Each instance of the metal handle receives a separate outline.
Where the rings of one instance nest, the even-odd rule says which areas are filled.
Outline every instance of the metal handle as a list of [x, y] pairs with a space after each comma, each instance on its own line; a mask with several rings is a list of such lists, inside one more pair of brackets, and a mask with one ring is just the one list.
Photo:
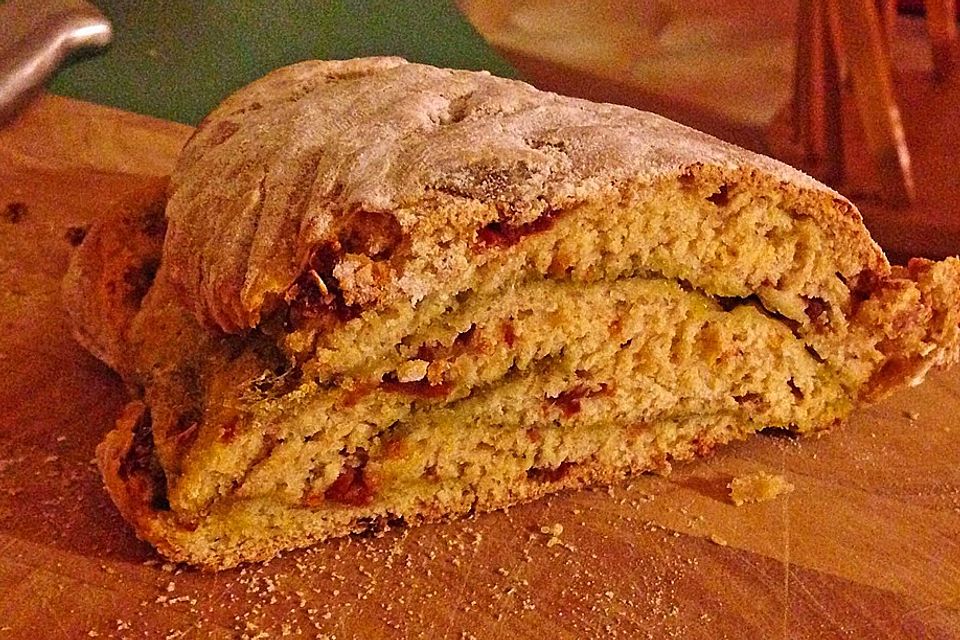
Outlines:
[[78, 49], [107, 46], [112, 37], [112, 27], [109, 21], [96, 7], [82, 0], [12, 0], [0, 5], [0, 122], [9, 118], [33, 96], [64, 61]]

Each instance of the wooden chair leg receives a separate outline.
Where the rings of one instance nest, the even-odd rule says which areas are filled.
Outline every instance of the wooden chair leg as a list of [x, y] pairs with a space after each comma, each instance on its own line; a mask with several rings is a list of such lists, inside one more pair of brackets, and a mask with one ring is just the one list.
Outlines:
[[837, 14], [829, 8], [829, 0], [821, 0], [820, 20], [822, 25], [821, 38], [824, 55], [823, 71], [824, 113], [824, 143], [826, 151], [824, 158], [823, 172], [826, 180], [832, 184], [841, 184], [846, 176], [845, 166], [846, 160], [843, 136], [843, 94], [844, 52], [837, 36], [839, 28]]
[[815, 157], [822, 146], [816, 143], [819, 137], [817, 132], [822, 129], [818, 121], [818, 115], [823, 114], [818, 104], [822, 99], [818, 94], [822, 94], [822, 49], [818, 31], [821, 23], [818, 16], [820, 0], [799, 0], [795, 41], [793, 122], [794, 141], [798, 142], [807, 158]]
[[843, 178], [843, 149], [841, 131], [841, 103], [839, 73], [836, 50], [833, 43], [825, 0], [800, 0], [798, 7], [793, 112], [793, 138], [802, 151], [805, 166], [817, 177], [832, 184], [839, 184]]
[[877, 11], [879, 16], [884, 43], [888, 55], [892, 55], [897, 13], [897, 5], [896, 0], [876, 0]]
[[893, 206], [907, 206], [914, 198], [914, 187], [909, 156], [899, 111], [894, 96], [890, 61], [884, 49], [876, 7], [873, 0], [829, 0], [831, 9], [839, 16], [840, 32], [845, 62], [853, 79], [854, 99], [863, 127], [867, 144], [875, 165], [880, 182], [881, 197]]
[[958, 51], [957, 12], [957, 0], [926, 0], [925, 5], [928, 31], [931, 42], [932, 59], [935, 79], [940, 80], [947, 80], [956, 73], [956, 67], [960, 58]]

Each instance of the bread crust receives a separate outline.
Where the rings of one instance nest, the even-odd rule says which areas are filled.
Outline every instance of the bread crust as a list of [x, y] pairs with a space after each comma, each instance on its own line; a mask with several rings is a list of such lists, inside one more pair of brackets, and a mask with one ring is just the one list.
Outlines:
[[166, 225], [164, 213], [168, 178], [157, 178], [147, 182], [118, 207], [110, 209], [92, 224], [72, 258], [61, 288], [64, 305], [70, 316], [74, 338], [85, 348], [112, 368], [126, 376], [133, 376], [134, 370], [130, 348], [129, 330], [159, 267]]

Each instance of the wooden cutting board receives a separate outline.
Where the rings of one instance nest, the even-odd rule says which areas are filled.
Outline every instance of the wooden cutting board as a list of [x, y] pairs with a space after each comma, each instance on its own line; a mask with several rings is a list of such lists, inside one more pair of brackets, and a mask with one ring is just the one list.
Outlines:
[[[57, 289], [71, 250], [69, 228], [88, 223], [102, 208], [134, 200], [169, 172], [178, 149], [191, 131], [186, 127], [47, 95], [16, 121], [0, 129], [0, 545], [0, 638], [273, 638], [288, 635], [342, 639], [382, 637], [429, 638], [960, 638], [960, 375], [960, 371], [932, 376], [926, 383], [858, 414], [846, 427], [821, 439], [798, 440], [769, 434], [724, 449], [708, 461], [680, 466], [669, 477], [641, 477], [625, 487], [568, 494], [464, 521], [391, 531], [378, 538], [354, 537], [283, 557], [268, 564], [212, 575], [167, 565], [131, 534], [106, 497], [90, 458], [125, 398], [120, 380], [71, 341]], [[791, 494], [761, 504], [733, 507], [726, 488], [732, 477], [760, 470], [783, 474], [797, 487]], [[541, 529], [562, 525], [558, 545]]]

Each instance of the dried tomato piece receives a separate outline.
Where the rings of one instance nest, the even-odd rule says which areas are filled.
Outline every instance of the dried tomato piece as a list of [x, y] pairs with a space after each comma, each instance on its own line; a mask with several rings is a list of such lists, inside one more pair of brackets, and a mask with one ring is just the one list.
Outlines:
[[819, 326], [824, 326], [828, 323], [829, 318], [826, 314], [830, 309], [830, 303], [818, 297], [802, 297], [806, 303], [805, 312], [808, 317], [813, 324]]
[[369, 504], [373, 501], [375, 494], [375, 489], [364, 472], [364, 465], [357, 467], [345, 466], [335, 481], [324, 492], [324, 499], [350, 506], [364, 506]]
[[574, 464], [569, 461], [565, 461], [558, 466], [553, 468], [533, 467], [527, 470], [526, 474], [528, 479], [540, 482], [550, 483], [557, 482], [563, 479], [568, 475]]
[[526, 236], [546, 231], [553, 227], [557, 220], [560, 210], [556, 209], [548, 209], [536, 219], [526, 223], [516, 225], [498, 220], [490, 223], [477, 232], [478, 248], [485, 248], [494, 247], [507, 248], [517, 243]]
[[448, 396], [452, 390], [453, 386], [450, 382], [444, 382], [435, 385], [431, 385], [429, 379], [425, 378], [421, 380], [406, 382], [400, 382], [393, 378], [385, 377], [381, 384], [381, 388], [389, 392], [402, 393], [423, 398], [429, 398], [433, 399], [444, 398]]
[[565, 417], [570, 417], [578, 413], [581, 409], [581, 399], [602, 395], [607, 395], [612, 392], [606, 383], [600, 383], [594, 387], [583, 385], [578, 385], [561, 393], [549, 403], [559, 408]]
[[337, 280], [331, 275], [342, 254], [338, 242], [317, 247], [312, 253], [304, 270], [287, 292], [285, 297], [289, 304], [286, 322], [286, 330], [293, 331], [309, 328], [323, 330], [333, 325], [341, 323], [359, 316], [362, 309], [346, 304]]

